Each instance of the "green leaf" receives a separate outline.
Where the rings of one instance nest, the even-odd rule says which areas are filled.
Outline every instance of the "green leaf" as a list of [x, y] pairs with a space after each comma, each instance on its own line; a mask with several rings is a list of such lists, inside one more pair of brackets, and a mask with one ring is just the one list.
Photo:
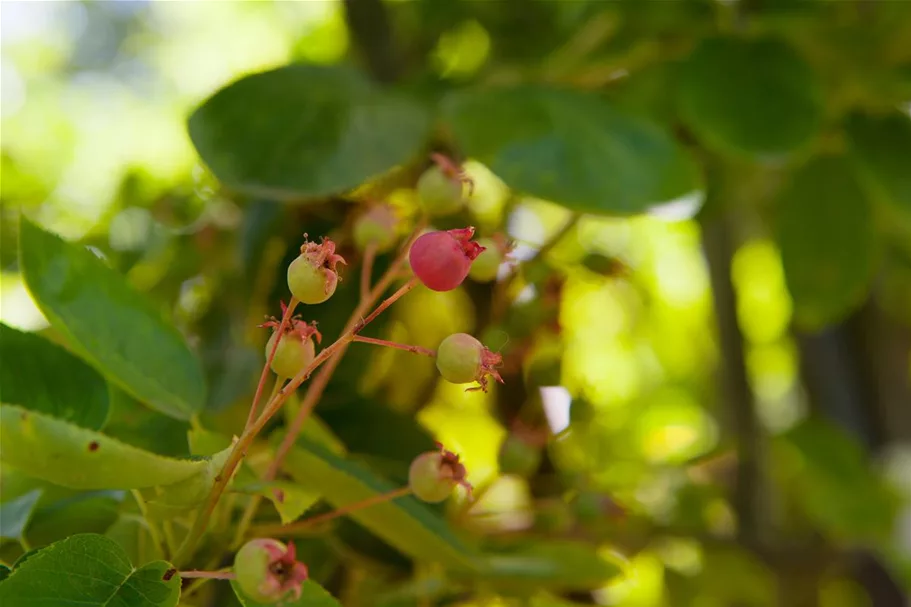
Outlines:
[[894, 531], [893, 524], [901, 503], [882, 479], [878, 478], [859, 444], [838, 427], [818, 419], [811, 419], [803, 422], [777, 439], [774, 444], [779, 473], [787, 477], [791, 488], [808, 517], [822, 530], [838, 542], [888, 542]]
[[847, 121], [847, 132], [851, 141], [853, 152], [865, 174], [891, 204], [911, 215], [911, 172], [908, 168], [911, 164], [911, 118], [907, 113], [897, 111], [884, 116], [872, 116], [856, 114]]
[[6, 565], [0, 564], [0, 582], [2, 582], [9, 577], [9, 575], [11, 572], [10, 568]]
[[722, 152], [740, 153], [750, 156], [776, 156], [788, 153], [807, 143], [819, 131], [823, 116], [824, 102], [818, 77], [809, 65], [788, 44], [776, 39], [761, 39], [749, 40], [726, 37], [705, 39], [693, 52], [682, 68], [678, 88], [678, 105], [681, 116], [698, 137], [708, 145]]
[[152, 408], [177, 418], [185, 419], [203, 407], [205, 394], [204, 378], [200, 364], [176, 329], [163, 318], [161, 312], [143, 295], [133, 290], [122, 276], [108, 267], [90, 251], [43, 230], [22, 216], [20, 230], [20, 255], [25, 282], [41, 310], [55, 328], [63, 332], [82, 356], [107, 378]]
[[22, 538], [42, 493], [42, 489], [36, 489], [17, 498], [0, 503], [0, 538], [4, 538], [20, 540]]
[[272, 502], [279, 514], [283, 525], [295, 521], [320, 499], [321, 495], [315, 491], [305, 489], [294, 483], [285, 481], [257, 482], [241, 485], [235, 484], [234, 491], [254, 493], [262, 496]]
[[147, 562], [164, 558], [159, 546], [154, 539], [151, 533], [149, 524], [143, 516], [130, 513], [121, 515], [105, 532], [105, 536], [111, 539], [123, 548], [132, 562]]
[[542, 588], [566, 590], [590, 590], [604, 586], [608, 581], [624, 572], [618, 557], [606, 558], [600, 554], [595, 546], [581, 542], [560, 540], [533, 544], [514, 551], [487, 555], [483, 578], [504, 590], [520, 591], [532, 588]]
[[623, 113], [593, 94], [528, 85], [519, 87], [458, 91], [445, 99], [442, 108], [443, 116], [457, 143], [465, 154], [485, 164], [509, 186], [526, 194], [556, 202], [576, 211], [598, 214], [630, 214], [644, 211], [650, 206], [680, 197], [697, 189], [696, 165], [665, 130], [644, 118]]
[[206, 460], [179, 460], [156, 455], [125, 444], [108, 436], [41, 414], [29, 411], [17, 406], [2, 404], [0, 408], [0, 460], [21, 470], [28, 475], [47, 480], [62, 486], [77, 489], [133, 489], [177, 483], [207, 473], [210, 462]]
[[78, 533], [105, 533], [117, 519], [125, 494], [121, 491], [92, 491], [78, 493], [74, 496], [58, 500], [50, 504], [39, 506], [31, 520], [26, 535], [29, 544], [33, 546], [44, 546]]
[[843, 157], [820, 157], [807, 164], [794, 175], [778, 201], [777, 218], [777, 234], [787, 285], [794, 300], [795, 321], [807, 328], [816, 329], [839, 320], [864, 298], [873, 270], [875, 239], [875, 226], [870, 206], [851, 164]]
[[359, 73], [345, 68], [310, 65], [291, 65], [245, 77], [218, 91], [193, 113], [188, 124], [190, 137], [200, 155], [218, 179], [232, 189], [281, 200], [320, 197], [347, 191], [412, 159], [419, 153], [429, 134], [430, 120], [426, 110], [412, 101], [375, 86]]
[[[302, 585], [300, 598], [296, 600], [286, 600], [281, 603], [282, 607], [340, 607], [340, 603], [330, 594], [318, 584], [311, 580], [307, 580]], [[237, 598], [244, 607], [271, 607], [271, 605], [260, 603], [246, 597], [235, 581], [232, 579], [231, 584]]]
[[132, 566], [123, 550], [111, 539], [96, 534], [79, 534], [61, 541], [39, 551], [15, 567], [9, 576], [0, 586], [0, 603], [5, 607], [34, 607], [38, 606], [73, 607], [176, 607], [180, 594], [180, 578], [176, 575], [166, 582], [162, 578], [171, 567], [166, 561], [155, 561], [137, 569]]
[[187, 440], [187, 432], [190, 426], [187, 421], [175, 419], [144, 406], [134, 398], [119, 388], [111, 386], [110, 395], [111, 412], [104, 428], [104, 434], [140, 449], [168, 457], [185, 458], [191, 454]]
[[33, 333], [21, 332], [0, 322], [0, 379], [4, 402], [15, 404], [69, 421], [79, 426], [97, 430], [104, 426], [109, 410], [108, 386], [102, 377], [91, 367], [62, 348]]
[[[472, 570], [477, 568], [477, 551], [456, 535], [443, 519], [411, 495], [352, 512], [349, 516], [397, 549], [415, 559], [440, 563], [453, 569]], [[301, 436], [290, 452], [285, 467], [288, 473], [303, 486], [317, 490], [336, 508], [365, 500], [398, 488], [361, 465], [332, 453], [322, 446]]]

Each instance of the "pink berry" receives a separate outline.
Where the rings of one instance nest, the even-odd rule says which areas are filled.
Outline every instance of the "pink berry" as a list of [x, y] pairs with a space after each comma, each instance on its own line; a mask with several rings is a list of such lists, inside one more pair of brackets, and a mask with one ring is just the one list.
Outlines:
[[238, 585], [246, 597], [256, 602], [268, 604], [275, 603], [289, 597], [298, 600], [301, 594], [301, 584], [308, 579], [308, 570], [306, 565], [296, 560], [294, 544], [286, 545], [276, 540], [263, 538], [249, 541], [235, 554], [234, 571]]
[[468, 275], [472, 262], [485, 248], [471, 240], [475, 231], [473, 226], [461, 229], [429, 232], [419, 237], [413, 244], [409, 253], [409, 261], [414, 274], [425, 286], [434, 291], [449, 291], [459, 286]]
[[477, 381], [479, 386], [468, 390], [487, 390], [487, 375], [502, 383], [503, 381], [496, 369], [502, 362], [502, 356], [492, 352], [481, 344], [477, 339], [467, 333], [457, 333], [449, 336], [443, 340], [437, 350], [436, 365], [444, 379], [452, 383], [461, 384]]
[[429, 503], [437, 503], [446, 499], [452, 492], [456, 485], [461, 485], [471, 492], [472, 486], [465, 480], [466, 472], [465, 466], [459, 461], [459, 456], [451, 452], [445, 450], [441, 444], [437, 443], [439, 451], [425, 452], [414, 459], [409, 470], [409, 486], [416, 498]]
[[320, 243], [306, 241], [301, 247], [301, 254], [288, 266], [287, 277], [290, 291], [297, 299], [306, 304], [319, 304], [330, 298], [335, 291], [338, 280], [336, 265], [340, 263], [345, 264], [345, 259], [335, 253], [335, 243], [329, 239], [325, 239]]
[[354, 221], [352, 235], [355, 243], [359, 250], [364, 251], [371, 245], [376, 247], [377, 252], [384, 252], [393, 246], [397, 239], [397, 229], [398, 219], [391, 207], [385, 204], [379, 204], [371, 207]]

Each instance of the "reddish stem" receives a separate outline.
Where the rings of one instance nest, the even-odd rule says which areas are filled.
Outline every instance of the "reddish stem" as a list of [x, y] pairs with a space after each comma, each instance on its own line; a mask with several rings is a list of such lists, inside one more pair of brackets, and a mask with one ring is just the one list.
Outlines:
[[355, 335], [354, 341], [393, 348], [427, 356], [432, 358], [436, 357], [436, 351], [431, 349], [413, 345], [403, 344], [386, 340]]
[[418, 285], [420, 281], [415, 277], [413, 277], [395, 292], [387, 298], [362, 321], [356, 324], [352, 331], [352, 335], [354, 336], [367, 325], [396, 301]]
[[235, 572], [227, 571], [208, 571], [191, 570], [187, 571], [180, 571], [179, 574], [182, 579], [196, 578], [217, 579], [224, 580], [231, 580], [236, 578]]
[[366, 300], [370, 294], [370, 286], [373, 266], [377, 250], [376, 243], [370, 243], [365, 249], [362, 262], [360, 282], [361, 301]]

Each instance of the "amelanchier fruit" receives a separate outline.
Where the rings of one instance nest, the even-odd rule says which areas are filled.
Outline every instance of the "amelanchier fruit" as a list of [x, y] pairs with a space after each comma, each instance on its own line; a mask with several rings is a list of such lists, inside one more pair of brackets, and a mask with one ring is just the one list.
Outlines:
[[[297, 317], [293, 317], [290, 321], [283, 332], [270, 367], [273, 372], [280, 377], [291, 378], [312, 362], [315, 357], [314, 337], [317, 344], [323, 339], [314, 322], [309, 324]], [[273, 328], [273, 333], [265, 346], [265, 356], [267, 360], [279, 336], [278, 331], [281, 325], [281, 320], [273, 318], [258, 326]], [[284, 316], [287, 307], [282, 301], [282, 311]]]
[[409, 252], [409, 262], [415, 276], [429, 289], [440, 292], [449, 291], [459, 286], [467, 277], [472, 263], [485, 249], [472, 239], [475, 231], [472, 226], [460, 229], [428, 232], [416, 239]]
[[458, 455], [444, 449], [440, 443], [436, 443], [439, 450], [426, 452], [414, 458], [409, 470], [409, 486], [412, 492], [418, 499], [430, 503], [436, 503], [444, 501], [449, 496], [457, 485], [462, 485], [470, 492], [473, 486], [465, 480], [466, 472], [465, 466], [460, 462]]
[[305, 304], [319, 304], [329, 299], [335, 291], [339, 279], [336, 267], [338, 263], [346, 264], [343, 257], [335, 253], [336, 245], [331, 239], [324, 239], [319, 243], [306, 241], [301, 247], [299, 256], [288, 266], [287, 275], [288, 285], [291, 292], [298, 300]]
[[493, 377], [497, 382], [504, 383], [496, 368], [502, 364], [502, 356], [487, 349], [474, 337], [465, 333], [455, 333], [445, 338], [440, 344], [437, 350], [436, 365], [443, 378], [452, 383], [459, 384], [478, 382], [479, 386], [467, 390], [487, 390], [488, 376]]
[[489, 238], [479, 238], [477, 243], [485, 249], [473, 262], [470, 268], [469, 277], [474, 281], [483, 283], [490, 282], [496, 279], [501, 265], [506, 261], [510, 260], [509, 254], [513, 248], [512, 244], [501, 234], [497, 234]]
[[374, 246], [378, 253], [387, 251], [396, 243], [398, 235], [396, 227], [399, 221], [392, 207], [386, 204], [378, 204], [370, 207], [355, 220], [352, 230], [352, 234], [355, 244], [360, 251], [364, 251], [370, 246]]
[[467, 185], [469, 197], [473, 191], [473, 182], [459, 165], [441, 154], [431, 154], [434, 164], [421, 175], [416, 185], [416, 190], [420, 204], [426, 213], [431, 216], [442, 216], [452, 214], [460, 210], [465, 202], [464, 191]]
[[237, 584], [245, 595], [254, 601], [265, 604], [272, 604], [286, 599], [299, 600], [302, 591], [301, 584], [308, 579], [308, 570], [305, 564], [297, 561], [294, 543], [287, 545], [274, 539], [261, 538], [248, 541], [236, 554], [233, 566]]

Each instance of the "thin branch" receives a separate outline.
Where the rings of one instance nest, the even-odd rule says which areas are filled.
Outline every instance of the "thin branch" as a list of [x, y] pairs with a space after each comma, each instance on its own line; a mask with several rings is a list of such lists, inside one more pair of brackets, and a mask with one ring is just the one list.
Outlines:
[[362, 261], [360, 281], [360, 285], [361, 301], [365, 300], [370, 294], [370, 286], [373, 267], [377, 250], [376, 243], [370, 243], [365, 249]]
[[299, 302], [298, 298], [292, 297], [287, 308], [284, 312], [280, 325], [277, 331], [279, 336], [275, 341], [264, 365], [245, 425], [245, 430], [250, 427], [256, 417], [259, 400], [262, 394], [263, 389], [271, 369], [271, 364], [274, 358], [281, 340], [284, 330], [289, 324], [293, 315], [294, 310]]
[[419, 346], [399, 343], [386, 340], [366, 337], [356, 335], [353, 341], [392, 348], [402, 350], [432, 358], [436, 358], [436, 351], [432, 349], [426, 348]]
[[182, 579], [202, 578], [207, 579], [230, 580], [236, 579], [236, 575], [231, 571], [209, 571], [189, 570], [187, 571], [180, 571], [179, 574]]

